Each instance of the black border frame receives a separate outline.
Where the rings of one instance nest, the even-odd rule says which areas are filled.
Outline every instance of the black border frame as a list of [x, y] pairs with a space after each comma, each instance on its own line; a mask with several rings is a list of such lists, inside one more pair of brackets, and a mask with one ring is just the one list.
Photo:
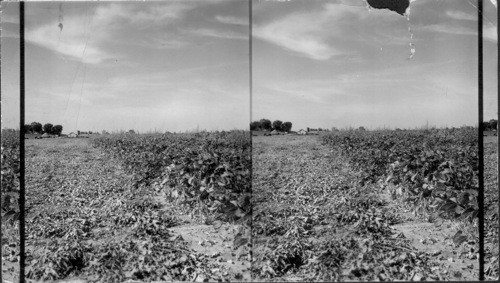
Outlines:
[[[19, 223], [20, 248], [19, 275], [19, 282], [25, 283], [25, 179], [25, 143], [23, 131], [25, 120], [25, 38], [24, 30], [25, 25], [25, 1], [19, 1], [20, 25], [20, 185], [19, 206], [20, 210]], [[479, 209], [479, 220], [478, 224], [479, 232], [479, 280], [484, 282], [484, 194], [484, 140], [482, 131], [483, 113], [483, 23], [482, 14], [483, 16], [483, 0], [478, 0], [478, 95], [478, 141], [479, 175], [478, 173], [479, 185], [478, 203]], [[253, 84], [252, 77], [252, 36], [253, 17], [252, 12], [252, 0], [248, 0], [249, 10], [249, 58], [250, 122], [252, 119], [252, 99], [253, 95], [252, 88]], [[500, 46], [498, 43], [498, 38], [500, 38], [500, 30], [498, 27], [500, 20], [500, 16], [497, 8], [497, 62], [498, 70], [500, 70], [500, 60], [498, 56], [500, 53]], [[500, 175], [500, 134], [496, 137], [498, 142], [497, 155], [498, 165], [497, 170]], [[500, 90], [500, 79], [498, 79], [498, 90]], [[497, 120], [500, 120], [500, 115], [497, 111]], [[500, 98], [496, 107], [500, 108]], [[500, 191], [500, 182], [497, 189]], [[500, 181], [500, 176], [497, 177]], [[0, 273], [0, 279], [2, 278]]]
[[25, 281], [25, 143], [23, 129], [25, 121], [25, 48], [25, 5], [24, 1], [19, 1], [20, 25], [20, 183], [19, 206], [20, 211], [19, 224], [20, 243], [19, 278], [19, 282], [24, 283]]

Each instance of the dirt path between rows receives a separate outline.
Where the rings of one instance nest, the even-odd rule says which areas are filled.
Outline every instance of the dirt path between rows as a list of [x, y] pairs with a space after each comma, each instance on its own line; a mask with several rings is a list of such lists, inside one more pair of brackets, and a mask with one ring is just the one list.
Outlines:
[[[251, 282], [250, 271], [251, 254], [249, 245], [243, 245], [235, 248], [234, 241], [236, 236], [243, 231], [243, 226], [230, 223], [224, 223], [218, 220], [213, 222], [208, 225], [191, 215], [180, 212], [176, 217], [180, 220], [178, 225], [169, 229], [175, 236], [180, 238], [189, 243], [188, 248], [197, 254], [203, 254], [217, 262], [220, 268], [213, 268], [211, 277], [201, 275], [196, 277], [193, 281], [198, 282], [215, 281], [219, 278], [226, 278], [233, 282]], [[162, 191], [156, 194], [155, 198], [162, 206], [162, 210], [169, 210], [176, 205], [166, 201], [166, 197]]]
[[[101, 254], [114, 249], [123, 250], [122, 255], [127, 258], [123, 268], [129, 268], [133, 264], [138, 267], [146, 263], [143, 256], [130, 250], [126, 252], [126, 243], [136, 243], [145, 245], [149, 241], [156, 242], [157, 236], [146, 231], [152, 229], [166, 236], [160, 246], [173, 251], [177, 250], [178, 258], [172, 258], [172, 262], [190, 263], [192, 267], [182, 272], [189, 272], [189, 281], [202, 282], [223, 280], [240, 281], [249, 281], [249, 272], [248, 247], [244, 246], [234, 251], [232, 243], [239, 226], [228, 223], [216, 223], [212, 225], [204, 225], [185, 215], [176, 214], [175, 204], [167, 203], [164, 195], [148, 186], [134, 188], [131, 175], [126, 172], [120, 161], [99, 149], [92, 146], [90, 139], [57, 139], [52, 140], [27, 140], [27, 157], [27, 246], [28, 256], [27, 269], [36, 272], [62, 272], [58, 265], [68, 253], [61, 253], [59, 247], [72, 252], [74, 243], [92, 252], [93, 261], [103, 260]], [[117, 268], [116, 273], [125, 272], [125, 278], [117, 281], [112, 268], [103, 270], [99, 265], [92, 267], [84, 267], [81, 271], [69, 270], [67, 275], [55, 282], [96, 282], [100, 280], [120, 282], [144, 282], [137, 278], [151, 271], [143, 271], [139, 269], [120, 271]], [[97, 272], [110, 276], [103, 280]], [[171, 278], [165, 277], [164, 282], [176, 281]], [[158, 262], [157, 268], [163, 268], [164, 263]], [[147, 222], [156, 223], [154, 227], [148, 226]], [[165, 256], [157, 253], [156, 258]], [[146, 222], [141, 219], [147, 215]], [[50, 263], [53, 267], [46, 267]]]
[[[253, 161], [254, 229], [263, 230], [271, 228], [267, 222], [289, 229], [286, 223], [301, 217], [310, 222], [312, 227], [303, 226], [306, 230], [303, 234], [309, 235], [311, 243], [319, 243], [325, 239], [320, 235], [343, 238], [353, 233], [349, 229], [344, 231], [336, 230], [335, 224], [328, 222], [329, 207], [342, 202], [339, 198], [345, 198], [341, 193], [332, 195], [331, 190], [345, 190], [357, 186], [356, 173], [344, 159], [337, 152], [323, 145], [317, 137], [283, 136], [253, 138]], [[385, 209], [394, 212], [396, 218], [402, 219], [398, 223], [390, 226], [393, 235], [406, 238], [411, 244], [411, 251], [426, 253], [442, 269], [446, 269], [447, 277], [452, 280], [478, 280], [478, 262], [476, 253], [467, 253], [467, 246], [455, 247], [451, 239], [459, 229], [466, 229], [459, 224], [448, 221], [437, 221], [433, 223], [420, 219], [405, 209], [401, 203], [392, 199], [386, 190], [382, 189], [376, 192], [379, 199], [385, 202]], [[264, 281], [265, 273], [269, 268], [265, 261], [271, 254], [269, 250], [277, 247], [270, 242], [285, 242], [283, 232], [269, 231], [257, 231], [253, 234], [255, 255], [258, 268], [254, 271], [256, 277]], [[299, 271], [272, 278], [271, 281], [300, 281], [307, 277], [302, 276]], [[324, 199], [314, 199], [313, 195], [323, 195]], [[464, 254], [459, 253], [460, 248], [464, 248]], [[339, 277], [345, 281], [347, 277]]]
[[18, 282], [19, 280], [19, 262], [17, 258], [17, 255], [15, 259], [9, 259], [6, 255], [2, 260], [2, 283], [11, 283]]
[[381, 197], [390, 200], [388, 206], [392, 207], [400, 213], [405, 222], [390, 226], [397, 233], [402, 233], [405, 237], [411, 241], [412, 245], [416, 250], [425, 252], [434, 256], [434, 259], [448, 268], [448, 273], [453, 280], [475, 281], [479, 279], [479, 270], [478, 253], [468, 245], [467, 241], [460, 245], [454, 244], [453, 237], [459, 230], [469, 234], [474, 235], [475, 231], [470, 225], [464, 225], [460, 223], [447, 220], [438, 219], [429, 221], [425, 221], [426, 216], [410, 213], [407, 209], [403, 208], [401, 203], [393, 200], [386, 194], [382, 194]]

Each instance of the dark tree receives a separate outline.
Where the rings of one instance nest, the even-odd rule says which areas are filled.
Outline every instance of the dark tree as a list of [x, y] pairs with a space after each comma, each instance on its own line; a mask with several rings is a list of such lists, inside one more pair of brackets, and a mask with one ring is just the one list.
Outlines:
[[31, 131], [35, 133], [41, 133], [42, 131], [42, 124], [37, 122], [32, 122], [31, 125]]
[[53, 129], [53, 125], [51, 123], [47, 123], [43, 125], [43, 130], [45, 133], [52, 134]]
[[357, 129], [360, 131], [366, 131], [366, 129], [362, 126], [361, 126]]
[[24, 134], [31, 132], [31, 125], [27, 124], [25, 125], [24, 125], [23, 129], [23, 133], [26, 133]]
[[266, 119], [262, 119], [260, 120], [261, 128], [265, 130], [270, 130], [272, 129], [272, 125], [270, 120]]
[[54, 127], [53, 125], [52, 132], [52, 133], [57, 135], [61, 135], [63, 129], [62, 125], [55, 125]]
[[492, 130], [496, 130], [497, 128], [497, 120], [493, 119], [492, 118], [489, 122], [489, 128]]
[[282, 131], [282, 126], [283, 122], [279, 120], [275, 120], [272, 124], [273, 129], [277, 131]]
[[292, 128], [292, 123], [287, 121], [288, 122], [284, 122], [282, 125], [282, 130], [288, 132], [290, 132]]
[[490, 126], [489, 122], [482, 122], [481, 125], [481, 130], [484, 131], [488, 131], [490, 127]]
[[255, 122], [251, 122], [250, 125], [250, 130], [254, 131], [255, 130], [259, 130], [261, 127], [261, 123], [258, 121], [253, 121]]
[[135, 131], [132, 129], [127, 132], [130, 134], [135, 134]]

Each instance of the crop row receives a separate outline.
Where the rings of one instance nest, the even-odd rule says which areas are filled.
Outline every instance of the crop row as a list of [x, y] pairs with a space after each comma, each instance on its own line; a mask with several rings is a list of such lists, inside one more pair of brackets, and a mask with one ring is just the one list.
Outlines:
[[150, 185], [164, 191], [168, 197], [181, 203], [196, 204], [202, 203], [210, 208], [210, 211], [229, 212], [230, 216], [236, 214], [239, 218], [250, 213], [249, 196], [251, 188], [250, 170], [251, 166], [251, 148], [250, 133], [242, 131], [230, 131], [232, 132], [187, 134], [111, 135], [103, 136], [94, 140], [94, 144], [114, 153], [121, 159], [129, 172], [134, 174], [135, 186]]
[[477, 129], [464, 127], [459, 129], [422, 130], [398, 131], [378, 131], [374, 132], [360, 131], [350, 131], [336, 132], [323, 137], [323, 142], [331, 146], [340, 148], [349, 158], [351, 162], [363, 171], [363, 177], [360, 181], [361, 185], [368, 183], [392, 184], [392, 193], [394, 197], [403, 196], [406, 201], [427, 210], [439, 212], [440, 216], [444, 217], [472, 219], [477, 216], [478, 208], [477, 200], [478, 184], [478, 150]]
[[14, 131], [2, 130], [1, 147], [1, 171], [2, 197], [1, 201], [2, 213], [2, 221], [17, 220], [19, 216], [19, 208], [18, 204], [19, 194], [19, 176], [20, 172], [19, 161], [19, 150], [20, 146], [19, 139], [19, 131]]

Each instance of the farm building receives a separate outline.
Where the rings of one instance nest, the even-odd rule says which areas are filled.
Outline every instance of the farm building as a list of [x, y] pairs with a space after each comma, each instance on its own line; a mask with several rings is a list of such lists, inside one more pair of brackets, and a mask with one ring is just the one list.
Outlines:
[[70, 138], [76, 138], [77, 136], [78, 135], [73, 132], [72, 132], [67, 136]]
[[308, 133], [303, 129], [302, 129], [298, 131], [297, 134], [301, 135], [305, 135]]
[[273, 130], [271, 133], [271, 135], [279, 135], [279, 132], [277, 130]]

